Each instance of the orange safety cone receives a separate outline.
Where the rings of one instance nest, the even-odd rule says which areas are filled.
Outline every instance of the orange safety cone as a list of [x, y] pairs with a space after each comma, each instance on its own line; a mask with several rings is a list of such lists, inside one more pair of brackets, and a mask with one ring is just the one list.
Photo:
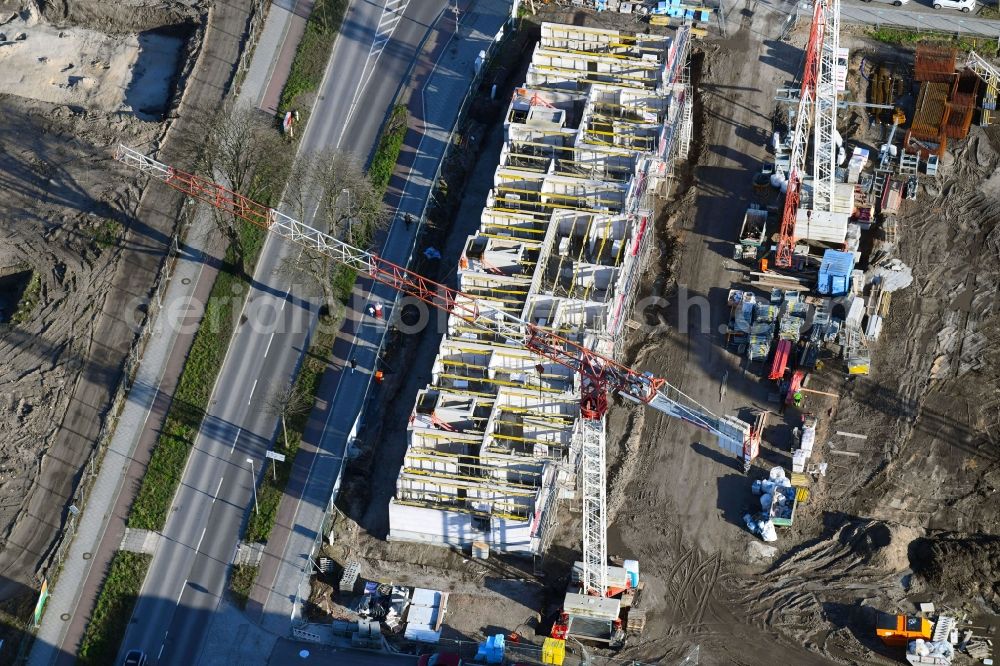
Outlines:
[[382, 370], [377, 370], [374, 374], [374, 378], [376, 382], [380, 383], [382, 382], [384, 378], [384, 374]]
[[769, 265], [768, 259], [766, 257], [760, 259], [760, 271], [763, 272], [767, 272]]

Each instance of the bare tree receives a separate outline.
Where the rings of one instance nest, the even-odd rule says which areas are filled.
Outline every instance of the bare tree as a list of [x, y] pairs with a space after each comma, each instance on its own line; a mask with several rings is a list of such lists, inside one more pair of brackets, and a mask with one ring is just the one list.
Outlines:
[[[220, 112], [211, 117], [199, 168], [207, 177], [221, 181], [232, 190], [264, 205], [276, 205], [291, 167], [294, 150], [270, 125], [267, 116], [252, 108], [240, 107], [230, 113]], [[246, 249], [240, 226], [247, 223], [232, 215], [213, 208], [213, 216], [216, 226], [228, 241], [238, 271], [246, 272]]]
[[312, 185], [315, 191], [321, 193], [317, 210], [317, 223], [323, 225], [334, 235], [362, 246], [370, 243], [376, 230], [383, 227], [387, 221], [381, 194], [373, 186], [358, 160], [353, 155], [330, 151], [326, 151], [315, 156]]
[[[290, 214], [353, 245], [364, 246], [369, 244], [375, 232], [387, 222], [382, 199], [353, 155], [331, 151], [298, 156], [282, 201]], [[300, 253], [286, 258], [279, 269], [295, 283], [317, 286], [330, 314], [338, 312], [340, 295], [335, 284], [340, 272], [337, 262], [320, 252], [307, 248]]]
[[335, 288], [335, 281], [339, 265], [334, 259], [316, 249], [307, 247], [301, 253], [297, 253], [284, 257], [278, 269], [294, 284], [304, 285], [308, 288], [314, 286], [319, 287], [319, 291], [328, 312], [334, 314], [337, 310], [339, 301], [337, 292]]
[[275, 418], [279, 418], [281, 422], [284, 442], [288, 447], [287, 418], [306, 414], [312, 405], [312, 401], [298, 389], [293, 380], [277, 391], [269, 396], [266, 405], [267, 412]]

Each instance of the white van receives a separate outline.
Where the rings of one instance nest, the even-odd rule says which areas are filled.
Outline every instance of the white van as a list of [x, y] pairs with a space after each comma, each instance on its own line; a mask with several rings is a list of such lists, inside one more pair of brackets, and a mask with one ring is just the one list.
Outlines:
[[969, 13], [976, 7], [976, 0], [933, 0], [933, 8], [936, 9], [948, 8], [962, 11], [964, 13]]

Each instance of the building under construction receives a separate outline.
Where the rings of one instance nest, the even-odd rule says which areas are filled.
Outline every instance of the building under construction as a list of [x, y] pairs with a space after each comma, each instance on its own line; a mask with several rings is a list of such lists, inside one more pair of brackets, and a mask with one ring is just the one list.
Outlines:
[[[481, 303], [615, 357], [618, 353], [650, 240], [654, 196], [668, 194], [673, 161], [686, 157], [691, 135], [691, 103], [687, 82], [688, 31], [680, 30], [674, 38], [544, 23], [523, 87], [516, 89], [505, 117], [505, 143], [477, 232], [466, 241], [458, 271], [458, 288]], [[431, 384], [419, 393], [410, 419], [408, 447], [390, 507], [390, 538], [461, 547], [482, 542], [495, 551], [534, 554], [544, 549], [557, 498], [576, 494], [580, 448], [580, 374], [452, 316], [433, 367]]]

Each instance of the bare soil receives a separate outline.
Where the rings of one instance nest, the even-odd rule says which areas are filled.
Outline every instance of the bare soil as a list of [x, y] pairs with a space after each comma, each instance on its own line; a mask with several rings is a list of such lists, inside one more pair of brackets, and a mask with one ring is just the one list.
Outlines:
[[[874, 609], [914, 613], [916, 600], [932, 600], [969, 616], [998, 610], [995, 536], [998, 532], [997, 374], [998, 210], [994, 173], [998, 163], [996, 130], [974, 128], [969, 138], [953, 144], [938, 177], [924, 177], [917, 202], [905, 202], [900, 218], [900, 258], [914, 270], [915, 284], [893, 295], [891, 314], [873, 351], [873, 374], [847, 382], [837, 362], [815, 376], [812, 387], [840, 394], [838, 399], [810, 395], [805, 408], [823, 419], [820, 440], [858, 457], [821, 453], [831, 472], [814, 487], [811, 503], [800, 507], [794, 527], [782, 529], [774, 552], [744, 530], [740, 517], [752, 504], [748, 481], [727, 457], [702, 444], [698, 432], [644, 410], [629, 407], [612, 413], [608, 428], [617, 444], [611, 467], [612, 552], [639, 559], [653, 601], [647, 639], [629, 654], [647, 658], [679, 642], [700, 643], [705, 663], [765, 663], [791, 655], [794, 663], [897, 663], [901, 656], [872, 640]], [[758, 368], [746, 368], [725, 351], [718, 328], [725, 320], [724, 293], [739, 280], [726, 255], [751, 195], [748, 178], [765, 159], [775, 87], [789, 81], [800, 66], [801, 51], [773, 39], [773, 27], [760, 10], [745, 13], [740, 30], [729, 41], [706, 43], [700, 82], [700, 142], [695, 146], [693, 180], [682, 179], [678, 203], [668, 204], [660, 229], [665, 248], [658, 281], [647, 286], [654, 294], [665, 282], [668, 299], [680, 302], [680, 289], [705, 296], [712, 306], [709, 331], [679, 328], [679, 306], [667, 308], [668, 330], [634, 339], [635, 366], [657, 372], [718, 413], [767, 404], [767, 388]], [[790, 467], [789, 431], [796, 415], [772, 416], [762, 462]], [[844, 111], [841, 121], [846, 140], [877, 146], [877, 135], [864, 132], [868, 120]], [[889, 49], [858, 39], [841, 45], [883, 54]], [[802, 29], [792, 33], [791, 42], [801, 49]], [[838, 431], [862, 434], [866, 439], [837, 436]], [[856, 78], [860, 57], [854, 57], [850, 76]]]
[[[142, 92], [141, 30], [197, 22], [206, 5], [203, 0], [179, 2], [71, 0], [56, 3], [0, 0], [0, 19], [26, 34], [25, 41], [0, 47], [0, 118], [0, 181], [4, 189], [3, 230], [0, 240], [0, 276], [27, 272], [37, 280], [30, 307], [22, 307], [18, 321], [0, 322], [0, 531], [5, 567], [2, 594], [6, 597], [27, 585], [38, 585], [33, 575], [50, 554], [48, 547], [64, 520], [67, 501], [95, 442], [74, 426], [74, 414], [93, 413], [97, 422], [106, 417], [108, 397], [118, 383], [126, 347], [99, 325], [111, 318], [127, 336], [142, 319], [141, 300], [148, 294], [171, 230], [170, 211], [165, 211], [164, 230], [150, 220], [134, 221], [143, 184], [121, 176], [112, 158], [118, 142], [149, 149], [162, 143], [168, 124], [160, 119], [178, 101], [177, 77], [188, 70], [199, 45], [178, 37], [179, 50], [167, 83], [156, 84], [164, 97], [144, 112], [129, 105], [129, 90]], [[87, 89], [87, 95], [50, 78], [49, 63], [61, 58], [85, 75], [75, 83]], [[17, 86], [6, 86], [19, 57], [13, 48], [30, 50], [36, 66], [18, 65]], [[126, 298], [113, 285], [124, 269], [133, 277]], [[101, 391], [78, 396], [81, 387], [100, 385]], [[58, 437], [64, 427], [80, 433], [70, 439]], [[122, 45], [132, 44], [131, 56], [120, 54]], [[51, 96], [49, 88], [66, 94]], [[41, 513], [28, 507], [48, 507]]]

